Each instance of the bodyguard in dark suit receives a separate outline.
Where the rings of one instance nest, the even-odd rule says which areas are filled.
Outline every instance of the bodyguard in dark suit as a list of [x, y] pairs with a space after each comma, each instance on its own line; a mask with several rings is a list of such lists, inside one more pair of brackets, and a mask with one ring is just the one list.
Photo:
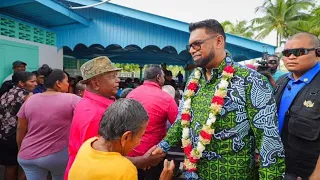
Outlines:
[[290, 38], [286, 43], [284, 51], [282, 52], [284, 64], [290, 73], [281, 77], [277, 82], [275, 90], [275, 97], [277, 101], [279, 124], [279, 129], [285, 150], [286, 172], [286, 179], [296, 179], [300, 177], [307, 180], [315, 168], [320, 151], [320, 89], [320, 65], [316, 58], [320, 56], [320, 43], [317, 37], [308, 33], [298, 33]]

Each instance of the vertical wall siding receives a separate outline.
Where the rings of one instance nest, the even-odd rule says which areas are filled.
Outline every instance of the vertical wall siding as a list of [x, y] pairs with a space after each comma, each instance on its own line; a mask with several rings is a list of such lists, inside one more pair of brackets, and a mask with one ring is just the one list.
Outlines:
[[178, 53], [185, 49], [185, 46], [188, 42], [189, 34], [187, 33], [171, 29], [161, 26], [122, 16], [95, 9], [86, 9], [78, 12], [87, 18], [92, 20], [90, 27], [86, 28], [78, 28], [61, 31], [57, 31], [58, 36], [57, 41], [58, 47], [67, 46], [73, 49], [77, 44], [82, 43], [89, 47], [91, 44], [100, 44], [105, 47], [111, 44], [117, 44], [123, 47], [132, 44], [137, 45], [142, 48], [149, 45], [155, 45], [161, 48], [171, 45], [177, 49]]

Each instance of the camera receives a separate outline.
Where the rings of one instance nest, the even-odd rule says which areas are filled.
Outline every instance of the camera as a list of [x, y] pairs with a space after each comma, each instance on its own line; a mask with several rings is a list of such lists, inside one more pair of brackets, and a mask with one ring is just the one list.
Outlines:
[[[261, 71], [266, 72], [264, 71], [270, 72], [271, 70], [269, 66], [268, 65], [267, 59], [260, 59], [262, 60], [257, 60], [257, 63], [260, 65], [257, 67], [257, 71], [259, 72], [263, 72]], [[278, 63], [276, 61], [275, 59], [275, 63]]]
[[257, 62], [259, 65], [257, 69], [258, 72], [267, 71], [267, 72], [271, 72], [271, 66], [270, 68], [269, 64], [276, 65], [278, 63], [277, 60], [273, 59], [268, 60], [270, 61], [266, 60], [268, 59], [268, 56], [265, 57], [260, 60], [257, 60]]

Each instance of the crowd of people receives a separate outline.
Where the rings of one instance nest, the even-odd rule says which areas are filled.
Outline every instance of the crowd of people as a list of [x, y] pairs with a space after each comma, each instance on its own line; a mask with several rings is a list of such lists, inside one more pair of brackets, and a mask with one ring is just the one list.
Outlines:
[[[188, 49], [194, 60], [196, 67], [188, 79], [183, 80], [183, 76], [180, 71], [175, 82], [171, 71], [164, 65], [149, 65], [145, 68], [143, 80], [127, 78], [124, 82], [119, 79], [118, 74], [121, 69], [114, 66], [108, 57], [101, 56], [88, 61], [80, 67], [81, 76], [70, 77], [68, 73], [59, 69], [51, 69], [46, 63], [34, 72], [26, 72], [26, 63], [19, 61], [13, 62], [13, 74], [2, 83], [0, 95], [0, 164], [5, 165], [5, 180], [21, 179], [36, 180], [47, 179], [49, 173], [53, 180], [110, 179], [168, 180], [173, 178], [174, 170], [178, 168], [179, 163], [167, 160], [166, 154], [174, 147], [180, 147], [185, 156], [183, 163], [185, 179], [254, 180], [260, 179], [271, 180], [279, 179], [292, 180], [320, 180], [320, 99], [318, 94], [320, 90], [320, 65], [317, 60], [320, 55], [320, 43], [317, 37], [309, 33], [299, 33], [289, 38], [282, 53], [284, 64], [289, 73], [277, 72], [280, 60], [279, 56], [269, 54], [266, 58], [266, 66], [263, 70], [238, 64], [226, 51], [226, 35], [219, 21], [212, 19], [189, 24], [190, 35]], [[19, 173], [19, 165], [23, 171]]]

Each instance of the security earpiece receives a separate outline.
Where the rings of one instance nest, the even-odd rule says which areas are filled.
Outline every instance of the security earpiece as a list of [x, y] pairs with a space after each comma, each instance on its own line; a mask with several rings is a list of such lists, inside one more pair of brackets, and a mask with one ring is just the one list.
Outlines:
[[320, 57], [320, 47], [319, 47], [315, 49], [316, 55], [318, 57]]

